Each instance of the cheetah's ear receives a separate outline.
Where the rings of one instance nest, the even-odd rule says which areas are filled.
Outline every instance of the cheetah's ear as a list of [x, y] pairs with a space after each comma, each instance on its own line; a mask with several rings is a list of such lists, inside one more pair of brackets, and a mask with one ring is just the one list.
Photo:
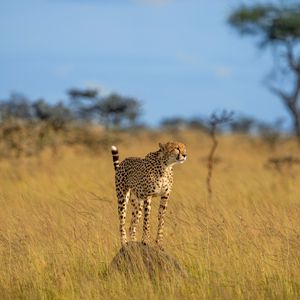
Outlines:
[[160, 150], [164, 151], [165, 150], [165, 146], [161, 143], [159, 143]]

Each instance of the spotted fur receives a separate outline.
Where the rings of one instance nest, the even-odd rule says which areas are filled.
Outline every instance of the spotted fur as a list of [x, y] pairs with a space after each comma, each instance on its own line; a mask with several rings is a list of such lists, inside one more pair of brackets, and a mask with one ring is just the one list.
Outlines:
[[127, 239], [125, 227], [126, 211], [129, 199], [133, 207], [131, 224], [129, 230], [131, 240], [136, 242], [136, 227], [144, 211], [144, 219], [142, 241], [145, 244], [149, 242], [149, 221], [151, 206], [151, 201], [153, 196], [160, 196], [160, 202], [158, 218], [158, 227], [156, 239], [157, 244], [162, 247], [164, 220], [169, 197], [173, 183], [173, 167], [175, 164], [182, 163], [186, 160], [186, 148], [184, 144], [177, 142], [169, 142], [165, 144], [159, 144], [159, 150], [149, 153], [144, 158], [128, 157], [119, 164], [119, 154], [116, 147], [112, 145], [112, 153], [115, 172], [115, 178], [116, 190], [118, 201], [118, 211], [120, 223], [120, 227], [121, 245], [127, 244]]

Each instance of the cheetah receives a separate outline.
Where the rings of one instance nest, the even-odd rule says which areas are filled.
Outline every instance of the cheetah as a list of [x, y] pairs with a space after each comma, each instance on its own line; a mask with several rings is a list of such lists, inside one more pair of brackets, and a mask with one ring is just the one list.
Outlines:
[[145, 158], [129, 157], [119, 163], [119, 153], [116, 145], [111, 148], [115, 173], [115, 183], [118, 202], [118, 212], [120, 224], [120, 228], [121, 246], [127, 245], [127, 240], [125, 227], [126, 211], [129, 199], [133, 207], [131, 223], [129, 228], [129, 232], [131, 241], [136, 241], [136, 228], [142, 215], [142, 211], [144, 211], [144, 216], [142, 242], [144, 245], [149, 243], [149, 230], [150, 226], [149, 221], [151, 206], [151, 200], [153, 196], [160, 196], [160, 203], [158, 217], [158, 228], [155, 242], [159, 248], [163, 250], [162, 244], [163, 236], [164, 219], [169, 197], [173, 183], [173, 165], [185, 162], [187, 158], [186, 147], [183, 143], [177, 142], [168, 142], [164, 144], [159, 143], [159, 150], [147, 154]]

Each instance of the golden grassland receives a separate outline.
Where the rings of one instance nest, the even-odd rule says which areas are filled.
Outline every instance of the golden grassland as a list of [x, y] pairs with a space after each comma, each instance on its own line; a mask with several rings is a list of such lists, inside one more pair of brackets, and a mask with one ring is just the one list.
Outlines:
[[[172, 274], [165, 280], [150, 281], [142, 274], [128, 278], [122, 275], [108, 276], [107, 271], [110, 262], [120, 247], [119, 242], [117, 207], [114, 188], [114, 175], [109, 148], [94, 153], [78, 148], [62, 148], [54, 155], [47, 151], [36, 157], [5, 160], [0, 160], [0, 299], [7, 299], [235, 299], [300, 299], [300, 166], [287, 167], [279, 172], [264, 165], [269, 157], [279, 155], [297, 155], [299, 148], [291, 141], [280, 144], [272, 151], [264, 144], [257, 140], [236, 136], [221, 137], [217, 154], [219, 158], [213, 173], [213, 197], [209, 201], [206, 188], [206, 159], [210, 146], [209, 137], [196, 132], [180, 132], [174, 136], [164, 133], [120, 134], [119, 147], [121, 158], [128, 156], [142, 156], [157, 148], [158, 142], [176, 139], [186, 143], [188, 151], [188, 160], [184, 165], [175, 166], [175, 181], [169, 204], [165, 229], [165, 248], [167, 253], [174, 257], [187, 269], [189, 276], [184, 279]], [[158, 199], [154, 199], [151, 220], [151, 237], [156, 235]], [[141, 237], [141, 224], [139, 224], [138, 237]], [[126, 222], [129, 224], [130, 211]]]

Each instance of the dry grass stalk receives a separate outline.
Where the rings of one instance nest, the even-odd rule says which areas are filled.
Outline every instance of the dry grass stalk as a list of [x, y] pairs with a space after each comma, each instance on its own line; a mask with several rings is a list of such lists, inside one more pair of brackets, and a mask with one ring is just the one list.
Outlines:
[[231, 121], [232, 121], [233, 114], [232, 112], [228, 112], [224, 110], [218, 115], [215, 113], [212, 114], [209, 120], [210, 130], [210, 135], [212, 142], [212, 143], [208, 157], [207, 163], [207, 167], [208, 173], [207, 172], [206, 182], [209, 200], [212, 200], [213, 192], [211, 181], [212, 179], [214, 164], [215, 160], [214, 157], [216, 150], [218, 146], [218, 141], [216, 136], [218, 127], [222, 126], [222, 125]]

